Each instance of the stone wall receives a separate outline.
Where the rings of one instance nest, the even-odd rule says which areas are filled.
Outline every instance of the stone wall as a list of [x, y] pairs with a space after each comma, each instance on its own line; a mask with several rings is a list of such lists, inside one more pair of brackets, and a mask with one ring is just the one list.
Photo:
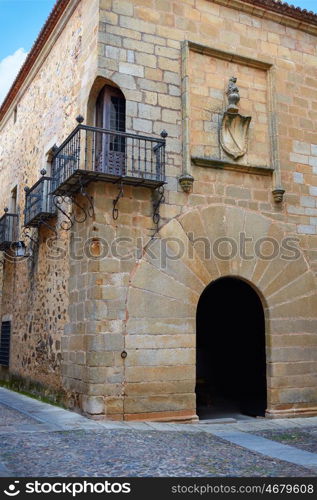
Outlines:
[[[181, 420], [195, 419], [195, 313], [200, 294], [211, 281], [222, 276], [237, 276], [251, 283], [261, 296], [266, 315], [268, 398], [269, 416], [315, 413], [317, 408], [316, 377], [316, 279], [312, 273], [317, 270], [316, 191], [317, 177], [315, 164], [317, 135], [314, 125], [317, 104], [316, 85], [316, 36], [267, 19], [245, 14], [210, 0], [101, 0], [97, 2], [81, 2], [18, 107], [24, 128], [17, 130], [11, 122], [3, 133], [2, 151], [11, 151], [8, 163], [16, 168], [3, 184], [2, 195], [10, 191], [14, 176], [19, 180], [19, 207], [23, 207], [20, 189], [36, 180], [47, 150], [55, 142], [60, 143], [73, 128], [75, 115], [82, 113], [90, 124], [94, 123], [93, 106], [102, 83], [118, 85], [126, 97], [127, 131], [158, 137], [163, 128], [167, 131], [167, 183], [158, 232], [152, 219], [154, 193], [148, 188], [126, 187], [118, 204], [119, 216], [115, 222], [112, 217], [112, 203], [118, 192], [117, 185], [91, 182], [89, 190], [94, 199], [95, 215], [59, 237], [70, 248], [69, 257], [50, 265], [42, 248], [36, 277], [28, 280], [26, 272], [17, 273], [10, 264], [6, 271], [2, 314], [13, 314], [14, 336], [29, 336], [18, 345], [26, 366], [13, 354], [12, 369], [47, 383], [59, 380], [59, 367], [52, 362], [64, 321], [66, 325], [61, 339], [62, 381], [70, 403], [94, 418]], [[193, 164], [189, 155], [210, 156], [218, 154], [213, 118], [225, 105], [224, 94], [228, 79], [234, 71], [241, 86], [241, 113], [253, 115], [248, 155], [236, 164], [264, 165], [276, 170], [267, 172], [218, 169]], [[271, 259], [256, 258], [246, 261], [237, 256], [231, 259], [204, 258], [194, 239], [207, 237], [211, 242], [220, 237], [239, 238], [239, 231], [256, 241], [262, 237], [274, 238], [279, 244], [287, 237], [297, 238], [298, 260], [290, 262], [278, 255]], [[172, 259], [162, 268], [162, 242], [175, 237], [191, 252], [176, 260]], [[138, 249], [138, 254], [127, 260], [113, 251], [104, 255], [104, 241], [109, 246], [120, 237], [129, 238], [130, 247]], [[184, 193], [177, 179], [184, 173], [191, 174], [195, 179], [191, 193]], [[275, 203], [271, 192], [281, 183], [286, 192], [283, 204]], [[32, 318], [26, 311], [26, 296], [29, 311], [35, 311], [36, 334], [31, 338], [27, 333]], [[33, 361], [36, 344], [43, 336], [46, 350]], [[169, 240], [167, 252], [177, 252], [177, 242]], [[59, 47], [68, 48], [62, 65]], [[61, 317], [55, 325], [59, 303], [63, 304]], [[46, 91], [53, 74], [57, 86]], [[13, 303], [13, 289], [16, 304], [24, 305], [19, 313]], [[49, 333], [51, 329], [56, 333], [51, 348]], [[63, 289], [69, 272], [69, 290]]]
[[[127, 125], [129, 130], [137, 133], [158, 135], [162, 129], [168, 130], [166, 203], [161, 207], [161, 233], [174, 236], [178, 223], [167, 223], [186, 214], [186, 229], [195, 231], [201, 225], [194, 208], [203, 209], [211, 216], [209, 205], [233, 206], [245, 232], [256, 237], [297, 234], [304, 253], [314, 267], [316, 242], [312, 221], [313, 212], [306, 212], [300, 203], [309, 196], [312, 210], [316, 209], [316, 198], [310, 185], [314, 185], [312, 152], [317, 139], [311, 119], [316, 102], [315, 87], [311, 75], [316, 73], [315, 36], [205, 0], [176, 2], [147, 0], [123, 1], [101, 0], [100, 7], [98, 74], [121, 88], [127, 100]], [[111, 278], [98, 267], [97, 280], [110, 286], [107, 291], [113, 298], [99, 296], [96, 304], [107, 309], [111, 323], [101, 326], [104, 335], [116, 335], [97, 347], [107, 350], [107, 363], [98, 355], [97, 379], [89, 381], [96, 409], [87, 412], [117, 418], [189, 419], [195, 417], [195, 308], [204, 286], [217, 276], [235, 274], [249, 280], [263, 295], [270, 319], [267, 326], [267, 351], [269, 387], [268, 412], [305, 411], [306, 407], [316, 406], [316, 395], [313, 385], [317, 365], [309, 359], [316, 348], [315, 282], [308, 268], [306, 286], [298, 278], [300, 263], [289, 266], [289, 280], [295, 282], [282, 292], [265, 289], [280, 276], [281, 262], [275, 259], [268, 268], [265, 262], [242, 264], [233, 259], [232, 263], [216, 262], [180, 262], [166, 273], [149, 266], [146, 255], [143, 261], [132, 266], [124, 262], [125, 273], [120, 275], [120, 289], [116, 284], [120, 263], [116, 260], [109, 261], [112, 270]], [[192, 151], [201, 155], [209, 154], [212, 120], [213, 111], [223, 110], [225, 85], [234, 71], [241, 82], [241, 111], [253, 116], [247, 163], [277, 167], [279, 172], [267, 175], [189, 166], [195, 180], [192, 193], [184, 194], [177, 182], [187, 160], [182, 156], [184, 116], [181, 95], [184, 91], [182, 49], [184, 40], [216, 49], [220, 53], [243, 55], [241, 63], [231, 63], [223, 58], [191, 53], [189, 64], [190, 140]], [[120, 216], [115, 224], [104, 212], [106, 205], [102, 203], [101, 215], [108, 221], [111, 238], [121, 230], [130, 236], [132, 228], [144, 227], [143, 236], [147, 236], [151, 224], [136, 201], [130, 200], [129, 191], [119, 203]], [[212, 218], [214, 230], [209, 236], [230, 235], [236, 219], [225, 218], [215, 209], [220, 222]], [[290, 156], [296, 141], [308, 143], [311, 153], [304, 175], [300, 157]], [[272, 191], [280, 180], [286, 192], [284, 205], [274, 204]], [[266, 70], [256, 69], [247, 60], [265, 62], [267, 68], [274, 68], [274, 86]], [[270, 120], [273, 114], [278, 126], [272, 155]], [[276, 373], [281, 362], [288, 373], [290, 383]], [[118, 355], [123, 344], [128, 356], [122, 361]], [[301, 236], [305, 225], [312, 235], [309, 239]], [[258, 214], [262, 214], [269, 222], [259, 223]], [[303, 297], [307, 297], [307, 310], [302, 309]], [[293, 205], [304, 213], [294, 215]], [[297, 313], [306, 319], [298, 324]], [[111, 341], [116, 337], [118, 341], [114, 349]], [[308, 97], [298, 102], [298, 94]], [[195, 288], [195, 276], [198, 272], [199, 279]], [[296, 378], [297, 369], [302, 375]], [[282, 224], [277, 231], [275, 224]]]
[[[313, 122], [316, 112], [316, 87], [314, 80], [316, 69], [315, 36], [269, 20], [249, 15], [208, 0], [175, 2], [145, 0], [122, 2], [102, 0], [100, 4], [99, 59], [99, 73], [119, 85], [126, 97], [129, 129], [139, 133], [158, 134], [164, 128], [169, 132], [168, 145], [168, 173], [170, 194], [162, 215], [167, 211], [167, 218], [175, 216], [184, 204], [194, 205], [207, 202], [207, 195], [221, 195], [225, 192], [232, 202], [271, 212], [295, 225], [298, 233], [315, 235], [313, 215], [316, 206], [314, 156], [316, 137]], [[274, 98], [278, 114], [279, 154], [283, 185], [286, 190], [285, 204], [282, 211], [274, 205], [266, 181], [254, 176], [211, 172], [201, 168], [192, 168], [195, 179], [194, 192], [187, 199], [177, 187], [176, 179], [181, 173], [182, 132], [181, 127], [181, 44], [185, 40], [255, 60], [264, 61], [274, 66], [275, 76]], [[254, 69], [242, 64], [233, 64], [203, 55], [191, 54], [191, 60], [197, 59], [196, 68], [192, 68], [191, 126], [196, 132], [192, 135], [193, 147], [196, 140], [204, 144], [208, 133], [197, 134], [198, 129], [211, 127], [209, 119], [211, 111], [222, 107], [225, 86], [232, 71], [237, 73], [241, 87], [241, 106], [246, 115], [252, 113], [250, 152], [258, 163], [267, 163], [268, 151], [268, 85], [266, 72]], [[198, 108], [206, 117], [205, 123], [197, 121]], [[303, 237], [303, 244], [316, 248], [316, 238], [312, 237], [308, 245]], [[199, 65], [203, 72], [199, 78], [196, 70]], [[301, 214], [294, 213], [294, 206], [302, 210]], [[245, 189], [238, 193], [237, 186], [245, 187]], [[249, 187], [255, 187], [251, 197]]]
[[[63, 393], [61, 381], [61, 337], [68, 314], [68, 276], [69, 270], [68, 247], [69, 233], [61, 229], [62, 214], [48, 221], [56, 229], [60, 256], [53, 251], [55, 234], [44, 226], [32, 230], [30, 234], [37, 244], [23, 237], [24, 209], [24, 187], [33, 185], [38, 179], [42, 168], [50, 169], [46, 154], [55, 143], [60, 144], [76, 125], [75, 117], [82, 111], [81, 96], [86, 100], [91, 85], [88, 81], [96, 63], [96, 40], [91, 38], [91, 33], [97, 24], [97, 2], [84, 1], [72, 3], [72, 10], [60, 22], [53, 33], [54, 43], [49, 42], [39, 57], [39, 64], [27, 89], [21, 89], [18, 98], [1, 123], [0, 157], [1, 183], [0, 191], [1, 209], [10, 204], [10, 192], [17, 185], [17, 208], [19, 216], [19, 238], [24, 239], [33, 256], [20, 262], [12, 262], [9, 258], [5, 261], [1, 311], [2, 317], [12, 320], [10, 363], [10, 374], [29, 382], [41, 384], [52, 392], [59, 394]], [[17, 106], [17, 119], [15, 123], [13, 108]], [[67, 27], [62, 27], [66, 19]]]
[[[230, 158], [228, 154], [221, 148], [219, 141], [219, 130], [223, 113], [227, 106], [226, 92], [230, 77], [234, 75], [237, 79], [241, 100], [238, 105], [240, 114], [252, 117], [249, 132], [249, 143], [247, 153], [236, 160], [236, 165], [243, 164], [265, 166], [270, 166], [270, 159], [269, 116], [267, 71], [231, 62], [192, 51], [190, 51], [189, 65], [191, 128], [190, 132], [192, 145], [191, 156], [205, 157]], [[236, 178], [233, 173], [232, 178]]]

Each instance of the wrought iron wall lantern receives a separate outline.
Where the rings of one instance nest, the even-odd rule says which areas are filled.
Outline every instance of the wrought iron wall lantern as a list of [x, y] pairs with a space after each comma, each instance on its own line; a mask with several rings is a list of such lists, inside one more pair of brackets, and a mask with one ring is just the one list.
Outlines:
[[22, 230], [21, 236], [21, 240], [23, 244], [26, 248], [26, 257], [33, 257], [33, 256], [35, 252], [39, 247], [39, 241], [38, 234], [34, 236], [34, 233], [31, 233], [31, 230], [36, 231], [36, 230], [37, 229], [24, 226]]
[[25, 244], [23, 241], [19, 241], [13, 244], [14, 256], [14, 257], [19, 258], [25, 258], [30, 256], [30, 255], [27, 251], [27, 249]]
[[0, 219], [0, 249], [3, 253], [0, 263], [3, 267], [5, 261], [14, 262], [22, 259], [31, 257], [33, 254], [33, 245], [27, 245], [26, 239], [29, 238], [35, 246], [39, 243], [29, 235], [30, 228], [24, 227], [19, 235], [18, 214], [9, 213], [8, 207], [4, 209], [4, 214]]

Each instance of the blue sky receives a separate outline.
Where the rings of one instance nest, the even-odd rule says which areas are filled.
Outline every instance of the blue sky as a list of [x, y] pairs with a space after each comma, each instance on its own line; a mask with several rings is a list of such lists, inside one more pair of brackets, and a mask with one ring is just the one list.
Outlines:
[[40, 31], [55, 3], [55, 0], [0, 0], [0, 104], [5, 96]]
[[[9, 55], [14, 53], [17, 49], [22, 48], [28, 53], [39, 32], [55, 3], [55, 0], [0, 0], [0, 60]], [[317, 4], [316, 0], [291, 0], [288, 2], [297, 6], [311, 10], [317, 11]]]
[[294, 0], [292, 1], [288, 1], [287, 3], [300, 7], [304, 9], [311, 10], [309, 11], [317, 12], [317, 7], [316, 0]]
[[54, 5], [55, 0], [0, 0], [0, 60], [12, 53], [21, 48], [28, 52], [36, 38]]
[[[56, 0], [0, 0], [0, 103], [1, 103], [33, 44], [42, 27], [53, 7]], [[308, 10], [312, 10], [317, 12], [317, 5], [316, 0], [291, 0], [288, 2]]]

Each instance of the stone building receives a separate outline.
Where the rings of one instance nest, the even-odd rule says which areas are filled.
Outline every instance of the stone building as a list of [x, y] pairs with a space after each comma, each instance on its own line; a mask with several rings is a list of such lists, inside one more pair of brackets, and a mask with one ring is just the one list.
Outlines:
[[0, 348], [1, 377], [17, 379], [29, 387], [33, 385], [94, 418], [188, 421], [234, 408], [246, 414], [272, 417], [317, 415], [317, 304], [316, 289], [317, 249], [317, 15], [274, 0], [58, 0], [0, 109], [0, 198], [3, 215], [0, 221], [0, 246], [2, 257], [1, 343]]

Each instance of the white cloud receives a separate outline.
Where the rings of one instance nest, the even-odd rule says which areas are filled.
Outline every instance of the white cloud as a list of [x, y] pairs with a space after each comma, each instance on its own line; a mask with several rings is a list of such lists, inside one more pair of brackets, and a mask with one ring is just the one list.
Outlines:
[[27, 54], [23, 48], [20, 48], [12, 54], [6, 57], [0, 61], [0, 106], [4, 99], [27, 56]]

